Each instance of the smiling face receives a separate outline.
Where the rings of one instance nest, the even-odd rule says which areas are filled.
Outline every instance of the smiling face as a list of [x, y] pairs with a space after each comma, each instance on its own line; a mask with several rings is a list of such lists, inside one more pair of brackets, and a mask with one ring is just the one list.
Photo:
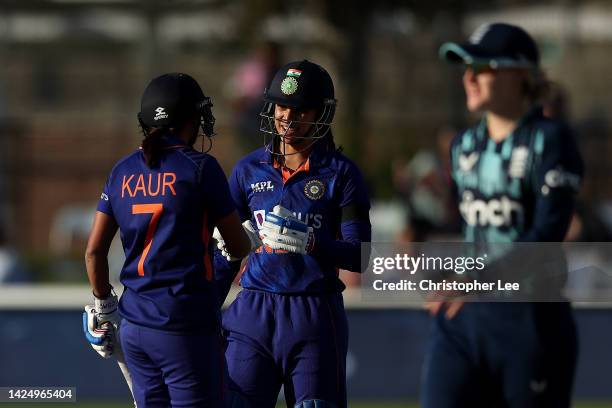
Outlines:
[[275, 126], [277, 133], [281, 136], [284, 143], [294, 146], [300, 145], [301, 143], [306, 142], [306, 137], [312, 125], [316, 118], [316, 109], [299, 109], [276, 104], [274, 114], [275, 122]]
[[510, 106], [521, 103], [525, 97], [524, 84], [527, 78], [528, 72], [523, 69], [504, 69], [476, 68], [471, 66], [467, 66], [463, 76], [463, 83], [466, 95], [466, 103], [467, 107], [470, 112], [477, 112], [490, 111], [494, 112], [505, 111]]

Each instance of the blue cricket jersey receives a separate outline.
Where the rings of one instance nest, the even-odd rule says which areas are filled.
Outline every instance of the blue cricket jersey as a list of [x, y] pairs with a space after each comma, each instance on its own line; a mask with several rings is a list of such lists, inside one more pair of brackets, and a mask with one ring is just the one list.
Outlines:
[[188, 331], [214, 329], [219, 325], [218, 297], [214, 283], [212, 231], [218, 220], [235, 210], [229, 191], [227, 180], [217, 161], [211, 156], [194, 150], [176, 137], [167, 136], [163, 138], [164, 147], [159, 168], [147, 168], [143, 152], [139, 150], [120, 160], [111, 171], [98, 205], [98, 210], [114, 218], [119, 227], [126, 258], [120, 277], [125, 289], [120, 301], [120, 315], [132, 323], [166, 331]]
[[265, 246], [250, 254], [240, 285], [245, 288], [284, 294], [339, 292], [345, 288], [338, 278], [338, 268], [356, 271], [361, 271], [361, 243], [371, 241], [371, 227], [368, 214], [370, 207], [369, 196], [362, 176], [356, 165], [337, 150], [330, 148], [322, 142], [317, 142], [304, 166], [287, 178], [266, 149], [261, 148], [248, 155], [237, 163], [230, 178], [230, 192], [242, 220], [250, 219], [255, 226], [261, 227], [266, 215], [278, 204], [290, 210], [299, 218], [313, 228], [315, 238], [314, 249], [307, 255], [275, 251]]
[[544, 117], [540, 108], [535, 108], [520, 120], [517, 127], [506, 139], [497, 143], [488, 136], [486, 117], [477, 125], [457, 135], [453, 141], [451, 149], [452, 176], [459, 202], [459, 208], [464, 222], [465, 240], [469, 242], [500, 243], [520, 241], [535, 242], [559, 242], [563, 240], [573, 212], [576, 193], [579, 188], [583, 172], [583, 163], [571, 132], [565, 124]]

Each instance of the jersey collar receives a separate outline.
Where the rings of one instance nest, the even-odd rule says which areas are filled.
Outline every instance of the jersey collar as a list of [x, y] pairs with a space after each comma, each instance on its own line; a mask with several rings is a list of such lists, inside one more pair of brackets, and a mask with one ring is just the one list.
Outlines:
[[[514, 133], [528, 123], [535, 119], [543, 118], [543, 109], [540, 105], [536, 105], [528, 110], [518, 121], [516, 127], [512, 133]], [[482, 140], [483, 139], [488, 139], [487, 117], [488, 116], [484, 115], [477, 127], [477, 137]]]
[[292, 177], [301, 172], [306, 172], [306, 173], [310, 171], [310, 157], [296, 169], [292, 170], [282, 166], [280, 164], [275, 158], [273, 164], [274, 168], [279, 169], [280, 167], [283, 183], [285, 183]]
[[187, 143], [181, 139], [175, 136], [170, 133], [168, 133], [161, 137], [162, 145], [166, 148], [170, 148], [187, 147]]

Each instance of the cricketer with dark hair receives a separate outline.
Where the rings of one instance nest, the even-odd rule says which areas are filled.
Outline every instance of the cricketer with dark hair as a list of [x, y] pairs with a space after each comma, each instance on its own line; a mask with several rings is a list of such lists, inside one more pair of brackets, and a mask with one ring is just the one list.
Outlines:
[[344, 287], [338, 276], [338, 268], [360, 271], [361, 243], [370, 241], [369, 199], [363, 179], [356, 165], [336, 149], [330, 128], [335, 112], [334, 86], [330, 76], [320, 65], [305, 60], [288, 63], [277, 72], [265, 94], [261, 131], [271, 138], [264, 145], [238, 162], [230, 178], [230, 190], [241, 218], [256, 223], [265, 246], [249, 256], [241, 282], [242, 290], [222, 318], [227, 341], [226, 357], [229, 371], [230, 389], [235, 407], [274, 408], [282, 385], [288, 407], [346, 408], [346, 356], [348, 344], [348, 327], [341, 293]]
[[[177, 73], [162, 75], [152, 80], [145, 89], [138, 118], [145, 136], [142, 147], [119, 161], [112, 169], [100, 198], [86, 253], [87, 272], [93, 289], [94, 304], [86, 306], [84, 325], [86, 337], [103, 357], [109, 357], [122, 347], [133, 384], [133, 395], [138, 407], [181, 406], [224, 407], [224, 366], [221, 356], [220, 319], [218, 295], [214, 280], [212, 231], [215, 226], [225, 235], [228, 252], [237, 257], [243, 257], [260, 242], [255, 235], [252, 242], [244, 231], [231, 198], [226, 177], [215, 158], [192, 148], [201, 128], [207, 138], [213, 135], [213, 119], [210, 99], [205, 96], [197, 82], [189, 75]], [[119, 302], [110, 285], [107, 258], [110, 244], [118, 228], [126, 257], [120, 278], [125, 289]]]

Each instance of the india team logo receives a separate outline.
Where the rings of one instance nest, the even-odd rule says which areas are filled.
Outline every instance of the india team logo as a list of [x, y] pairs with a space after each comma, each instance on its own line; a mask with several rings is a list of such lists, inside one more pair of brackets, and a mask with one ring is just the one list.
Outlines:
[[294, 76], [288, 76], [282, 81], [281, 86], [281, 90], [283, 94], [288, 95], [294, 94], [297, 91], [298, 87], [298, 83]]
[[325, 185], [321, 181], [317, 180], [312, 180], [305, 184], [304, 190], [305, 196], [312, 200], [318, 200], [324, 195], [325, 191]]

